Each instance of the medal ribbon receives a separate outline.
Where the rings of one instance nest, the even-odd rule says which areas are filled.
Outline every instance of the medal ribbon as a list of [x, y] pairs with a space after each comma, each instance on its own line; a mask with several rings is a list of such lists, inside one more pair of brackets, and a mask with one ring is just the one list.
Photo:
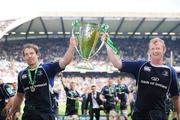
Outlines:
[[28, 69], [28, 75], [30, 82], [29, 80], [29, 85], [30, 83], [33, 87], [36, 82], [36, 76], [39, 66], [39, 64], [38, 64], [35, 70], [35, 72], [33, 78], [35, 79], [32, 79], [31, 71], [32, 70]]
[[72, 99], [75, 95], [75, 91], [70, 91], [69, 94], [70, 92], [70, 97], [72, 97]]
[[109, 87], [109, 94], [113, 94], [114, 90], [113, 91], [113, 87]]
[[122, 89], [121, 85], [118, 86], [119, 90], [118, 93], [121, 94], [122, 90]]

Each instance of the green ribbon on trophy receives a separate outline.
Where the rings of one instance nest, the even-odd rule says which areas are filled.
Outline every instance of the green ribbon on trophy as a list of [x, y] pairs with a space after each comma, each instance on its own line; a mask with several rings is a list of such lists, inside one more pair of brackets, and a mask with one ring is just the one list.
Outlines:
[[115, 54], [120, 56], [120, 52], [116, 46], [111, 40], [109, 36], [108, 36], [106, 40], [106, 44], [110, 47], [111, 47]]
[[[114, 44], [110, 38], [110, 36], [107, 36], [106, 40], [106, 44], [111, 48], [113, 49], [111, 50], [113, 50], [115, 54], [120, 56], [120, 51], [118, 50], [117, 45]], [[101, 27], [101, 32], [106, 33], [108, 33], [109, 27], [108, 25], [102, 24]]]

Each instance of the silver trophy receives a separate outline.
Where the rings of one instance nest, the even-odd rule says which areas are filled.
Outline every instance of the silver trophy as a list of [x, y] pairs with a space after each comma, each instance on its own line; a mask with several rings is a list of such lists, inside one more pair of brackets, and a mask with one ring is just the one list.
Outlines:
[[104, 24], [102, 25], [101, 25], [94, 23], [85, 22], [81, 22], [77, 20], [74, 20], [72, 24], [72, 36], [76, 37], [77, 43], [78, 41], [78, 47], [77, 45], [76, 49], [78, 53], [82, 59], [82, 60], [78, 65], [77, 67], [88, 69], [95, 69], [89, 61], [90, 57], [91, 58], [98, 53], [101, 48], [103, 47], [104, 43], [105, 42], [101, 42], [101, 43], [98, 47], [97, 44], [102, 34], [107, 32], [109, 28], [109, 26]]

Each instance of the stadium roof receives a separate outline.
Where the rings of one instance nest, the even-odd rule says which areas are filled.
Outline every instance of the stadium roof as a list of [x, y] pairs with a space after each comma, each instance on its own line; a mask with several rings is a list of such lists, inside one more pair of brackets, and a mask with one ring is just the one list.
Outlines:
[[72, 28], [71, 25], [72, 21], [77, 19], [83, 21], [94, 22], [100, 24], [106, 24], [110, 26], [109, 32], [112, 37], [120, 37], [133, 36], [137, 37], [150, 36], [169, 36], [173, 38], [180, 37], [180, 0], [151, 0], [147, 1], [141, 0], [109, 0], [105, 1], [97, 0], [79, 0], [75, 1], [69, 0], [53, 0], [45, 0], [41, 1], [33, 0], [27, 0], [25, 1], [21, 0], [13, 1], [7, 0], [3, 1], [4, 5], [0, 9], [0, 38], [5, 35], [2, 40], [21, 39], [25, 39], [37, 37], [48, 37], [46, 38], [55, 37], [70, 37]]

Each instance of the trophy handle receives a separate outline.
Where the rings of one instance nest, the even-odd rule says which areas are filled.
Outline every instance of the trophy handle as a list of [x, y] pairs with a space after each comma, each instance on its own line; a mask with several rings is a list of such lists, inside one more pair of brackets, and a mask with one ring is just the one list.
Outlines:
[[88, 58], [91, 58], [98, 53], [101, 48], [102, 48], [105, 43], [103, 40], [97, 51], [90, 57]]
[[[76, 45], [75, 48], [81, 58], [83, 58], [78, 49]], [[74, 29], [72, 29], [72, 37], [75, 37], [74, 33]], [[77, 39], [75, 40], [77, 41]], [[79, 42], [77, 42], [77, 43], [78, 43]]]

